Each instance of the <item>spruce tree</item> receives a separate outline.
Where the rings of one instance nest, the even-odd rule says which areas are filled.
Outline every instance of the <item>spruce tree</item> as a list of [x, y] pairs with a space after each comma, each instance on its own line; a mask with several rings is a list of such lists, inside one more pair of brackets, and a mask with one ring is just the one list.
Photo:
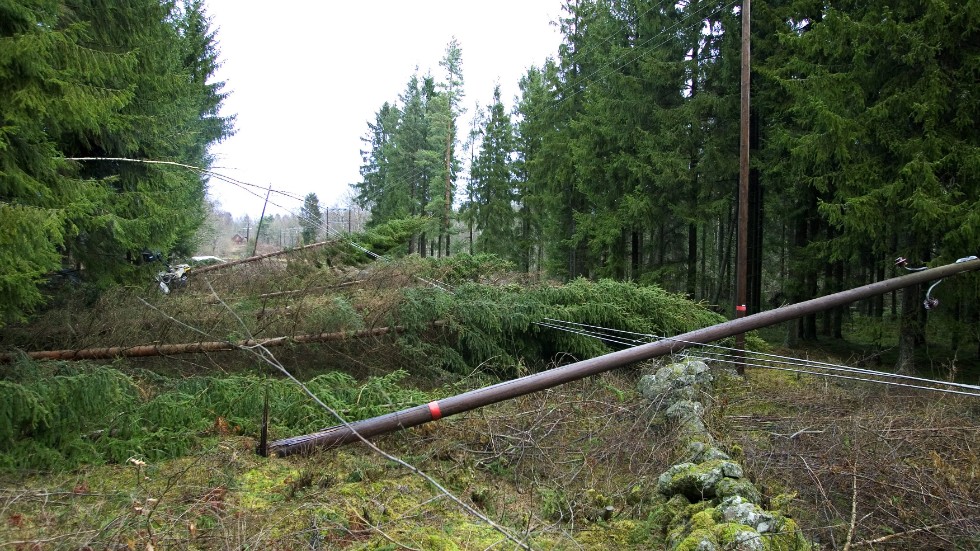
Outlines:
[[545, 74], [546, 69], [531, 67], [519, 81], [520, 95], [514, 110], [514, 157], [512, 165], [518, 223], [515, 241], [517, 264], [522, 271], [529, 272], [534, 268], [540, 270], [543, 252], [542, 219], [546, 214], [543, 194], [546, 178], [541, 169], [543, 159], [540, 155], [543, 137], [547, 131], [545, 113], [551, 104]]
[[409, 198], [406, 186], [396, 185], [393, 175], [393, 165], [394, 137], [397, 131], [401, 114], [397, 106], [385, 102], [375, 116], [374, 122], [369, 124], [368, 134], [361, 139], [369, 149], [361, 151], [363, 163], [360, 169], [362, 180], [355, 185], [356, 201], [361, 208], [369, 209], [371, 216], [368, 225], [373, 227], [395, 219], [407, 217], [409, 213]]
[[[420, 79], [417, 75], [413, 75], [400, 99], [403, 106], [401, 119], [394, 137], [394, 152], [392, 158], [392, 169], [389, 175], [393, 180], [394, 184], [406, 188], [408, 197], [408, 215], [414, 217], [425, 217], [430, 214], [428, 208], [432, 181], [442, 168], [441, 147], [429, 140], [429, 135], [432, 128], [428, 115], [428, 103], [435, 94], [435, 85], [431, 76]], [[418, 253], [424, 256], [428, 250], [425, 231], [413, 235], [409, 243], [409, 253]]]
[[136, 58], [132, 52], [109, 52], [84, 46], [90, 24], [62, 17], [62, 3], [52, 0], [0, 5], [0, 139], [0, 241], [0, 316], [0, 323], [19, 319], [44, 300], [40, 286], [49, 275], [61, 268], [64, 255], [71, 252], [70, 240], [77, 235], [77, 221], [87, 217], [108, 195], [101, 186], [78, 178], [74, 167], [64, 161], [62, 134], [98, 131], [112, 113], [132, 99], [133, 86], [113, 84], [120, 78], [132, 78], [136, 69]]
[[304, 203], [300, 211], [299, 223], [302, 228], [302, 236], [304, 244], [311, 244], [315, 242], [320, 231], [320, 227], [322, 223], [322, 215], [317, 194], [310, 192], [304, 199]]
[[487, 106], [488, 115], [483, 129], [480, 151], [471, 169], [475, 195], [475, 217], [480, 233], [477, 243], [477, 251], [496, 254], [510, 260], [517, 260], [518, 252], [515, 246], [514, 182], [510, 158], [513, 150], [513, 131], [509, 117], [501, 101], [499, 84], [494, 90], [492, 103]]
[[432, 206], [441, 211], [442, 215], [439, 233], [439, 250], [440, 254], [444, 251], [447, 257], [450, 253], [450, 227], [453, 198], [455, 194], [455, 181], [459, 168], [459, 162], [455, 154], [457, 139], [456, 121], [463, 112], [461, 105], [463, 97], [462, 53], [458, 40], [454, 37], [447, 47], [444, 58], [439, 63], [445, 72], [445, 79], [441, 84], [441, 93], [445, 99], [445, 117], [440, 121], [444, 128], [444, 187], [441, 201]]

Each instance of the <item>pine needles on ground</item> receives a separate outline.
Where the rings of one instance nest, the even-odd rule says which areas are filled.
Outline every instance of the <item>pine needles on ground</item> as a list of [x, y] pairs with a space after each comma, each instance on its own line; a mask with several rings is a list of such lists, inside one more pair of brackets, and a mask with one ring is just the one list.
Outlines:
[[[68, 375], [40, 376], [17, 382], [0, 380], [0, 471], [74, 468], [82, 464], [120, 463], [135, 455], [152, 461], [180, 456], [200, 445], [206, 438], [233, 434], [254, 435], [258, 434], [265, 394], [269, 392], [271, 432], [282, 436], [315, 430], [338, 423], [336, 419], [313, 403], [297, 386], [288, 381], [252, 375], [219, 377], [201, 376], [179, 379], [160, 377], [141, 379], [112, 368], [99, 366]], [[350, 375], [334, 372], [317, 375], [306, 384], [321, 400], [352, 421], [425, 401], [423, 392], [398, 386], [408, 373], [397, 371], [359, 383]]]

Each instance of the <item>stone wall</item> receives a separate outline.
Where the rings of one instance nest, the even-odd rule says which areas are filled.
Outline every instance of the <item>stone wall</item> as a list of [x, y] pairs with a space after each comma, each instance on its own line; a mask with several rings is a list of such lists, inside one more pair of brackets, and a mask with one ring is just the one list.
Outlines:
[[796, 523], [785, 515], [763, 509], [761, 492], [745, 476], [742, 466], [719, 447], [704, 422], [705, 408], [700, 398], [712, 390], [714, 376], [708, 366], [700, 361], [690, 360], [666, 366], [640, 380], [639, 389], [642, 395], [654, 404], [654, 422], [669, 425], [676, 435], [676, 452], [680, 460], [660, 475], [657, 485], [659, 498], [650, 517], [652, 530], [659, 530], [666, 548], [679, 551], [764, 550], [811, 550], [815, 547], [806, 540]]

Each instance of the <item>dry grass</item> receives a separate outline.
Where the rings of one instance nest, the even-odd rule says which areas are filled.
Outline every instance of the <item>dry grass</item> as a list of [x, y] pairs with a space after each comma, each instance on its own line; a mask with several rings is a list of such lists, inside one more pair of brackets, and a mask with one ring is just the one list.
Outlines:
[[852, 382], [845, 383], [769, 371], [750, 370], [746, 384], [734, 386], [721, 393], [715, 428], [743, 449], [746, 467], [769, 497], [793, 491], [797, 496], [791, 508], [810, 537], [828, 549], [842, 549], [850, 538], [851, 548], [902, 549], [977, 549], [980, 545], [980, 404], [976, 399]]

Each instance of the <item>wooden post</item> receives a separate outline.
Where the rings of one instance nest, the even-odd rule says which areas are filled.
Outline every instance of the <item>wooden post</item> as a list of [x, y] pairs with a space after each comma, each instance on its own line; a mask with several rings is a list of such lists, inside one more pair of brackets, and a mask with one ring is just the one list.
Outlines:
[[[741, 98], [740, 119], [740, 148], [739, 171], [737, 251], [736, 294], [735, 319], [739, 319], [747, 315], [748, 229], [749, 207], [749, 158], [750, 136], [749, 122], [750, 104], [750, 27], [751, 0], [743, 0], [741, 12], [741, 81], [740, 94]], [[737, 354], [744, 358], [744, 349], [745, 343], [744, 334], [737, 334], [736, 341]], [[744, 376], [744, 362], [736, 364], [738, 373]]]

